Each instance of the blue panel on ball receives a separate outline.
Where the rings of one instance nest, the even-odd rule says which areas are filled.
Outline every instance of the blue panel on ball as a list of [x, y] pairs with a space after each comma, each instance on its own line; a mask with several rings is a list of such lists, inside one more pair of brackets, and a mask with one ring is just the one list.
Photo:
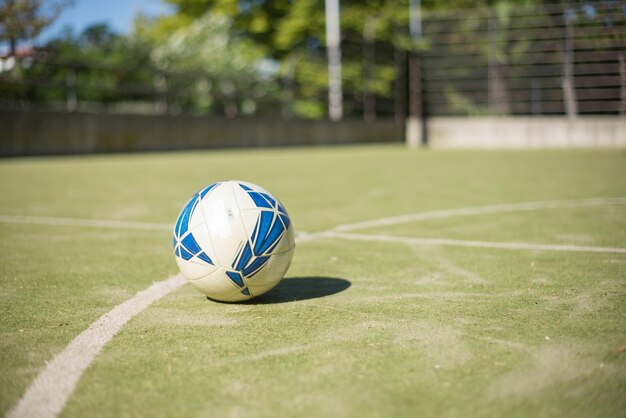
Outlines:
[[262, 194], [262, 195], [269, 203], [272, 208], [274, 208], [276, 207], [276, 203], [275, 199], [273, 199], [270, 195], [266, 194]]
[[246, 242], [241, 257], [237, 260], [236, 258], [233, 263], [232, 267], [238, 271], [242, 271], [248, 263], [252, 257], [252, 253], [249, 242]]
[[243, 273], [245, 277], [249, 277], [249, 276], [253, 275], [265, 265], [269, 258], [269, 256], [264, 256], [260, 257], [257, 257], [254, 261], [244, 268]]
[[191, 252], [195, 254], [200, 252], [202, 249], [196, 241], [191, 233], [190, 233], [184, 237], [181, 242], [184, 247]]
[[213, 189], [221, 183], [215, 183], [213, 184], [212, 184], [203, 189], [200, 193], [200, 197], [203, 198]]
[[[210, 264], [214, 264], [213, 263], [209, 256], [204, 253], [202, 249], [194, 238], [192, 233], [187, 234], [181, 242], [184, 247], [192, 254], [197, 256], [204, 261]], [[182, 257], [186, 260], [187, 258]]]
[[182, 245], [182, 249], [174, 253], [185, 260], [189, 260], [195, 256], [207, 263], [213, 265], [213, 263], [209, 256], [205, 253], [195, 239], [192, 233], [188, 233], [189, 223], [192, 214], [198, 204], [201, 195], [205, 194], [220, 183], [215, 183], [202, 190], [201, 192], [197, 194], [188, 202], [179, 216], [176, 223], [173, 244], [174, 242], [175, 249], [177, 245]]
[[282, 223], [278, 221], [276, 217], [273, 217], [274, 223], [270, 230], [265, 233], [265, 236], [259, 235], [259, 239], [255, 243], [255, 250], [254, 248], [255, 255], [260, 255], [266, 253], [269, 249], [274, 247], [274, 245], [280, 238], [284, 230], [284, 227]]
[[256, 274], [268, 261], [271, 253], [278, 244], [284, 233], [291, 223], [283, 206], [274, 199], [271, 195], [257, 191], [250, 187], [240, 183], [240, 187], [246, 191], [257, 207], [265, 210], [260, 211], [255, 227], [249, 241], [245, 243], [244, 248], [235, 257], [232, 263], [232, 268], [241, 273], [244, 277], [248, 278]]
[[207, 254], [203, 251], [195, 255], [198, 257], [198, 258], [210, 264], [214, 264], [213, 262]]
[[255, 251], [255, 255], [259, 255], [263, 252], [260, 250], [260, 246], [269, 232], [275, 215], [271, 212], [262, 211], [260, 215], [260, 219], [257, 221], [256, 234], [253, 234], [254, 245]]
[[185, 260], [190, 260], [195, 255], [187, 251], [184, 247], [180, 247], [180, 257], [184, 259]]
[[236, 272], [227, 271], [226, 273], [229, 278], [237, 285], [240, 287], [244, 287], [244, 284], [243, 279], [240, 273]]
[[198, 195], [195, 195], [187, 204], [181, 213], [177, 221], [176, 229], [177, 236], [180, 237], [187, 232], [189, 220], [192, 213], [198, 201]]
[[248, 288], [246, 288], [242, 290], [241, 293], [247, 296], [250, 296], [250, 293]]
[[260, 193], [256, 192], [248, 192], [249, 195], [255, 203], [257, 207], [273, 208], [270, 202]]

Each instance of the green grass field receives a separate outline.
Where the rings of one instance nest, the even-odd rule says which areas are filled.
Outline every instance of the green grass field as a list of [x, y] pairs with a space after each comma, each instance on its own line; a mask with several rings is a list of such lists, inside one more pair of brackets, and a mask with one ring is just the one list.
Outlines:
[[[10, 216], [90, 219], [172, 224], [185, 201], [197, 190], [217, 180], [240, 179], [263, 185], [283, 201], [298, 232], [315, 233], [343, 225], [407, 214], [490, 205], [571, 200], [572, 206], [456, 216], [370, 227], [353, 231], [358, 234], [452, 240], [446, 246], [434, 242], [364, 241], [321, 235], [298, 244], [291, 268], [279, 286], [253, 303], [225, 304], [209, 301], [188, 284], [171, 292], [131, 319], [94, 359], [65, 406], [61, 417], [588, 417], [624, 417], [626, 403], [626, 253], [610, 250], [626, 248], [626, 203], [612, 198], [626, 198], [626, 150], [512, 151], [412, 151], [399, 146], [368, 146], [0, 160], [0, 414], [7, 414], [41, 370], [79, 334], [102, 315], [155, 282], [177, 273], [168, 229], [139, 229], [42, 224], [36, 220], [19, 222]], [[575, 201], [607, 197], [607, 202], [584, 206]], [[570, 251], [541, 250], [540, 245], [567, 245]], [[499, 243], [530, 244], [528, 248], [497, 248]], [[494, 243], [493, 247], [465, 247], [462, 242]], [[598, 252], [571, 250], [570, 246], [605, 248]]]

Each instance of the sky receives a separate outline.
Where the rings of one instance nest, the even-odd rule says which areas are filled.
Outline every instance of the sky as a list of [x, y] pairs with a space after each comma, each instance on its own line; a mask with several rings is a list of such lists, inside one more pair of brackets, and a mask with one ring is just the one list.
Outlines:
[[151, 15], [163, 14], [168, 12], [172, 9], [160, 0], [74, 0], [73, 5], [64, 10], [55, 23], [42, 32], [38, 38], [36, 43], [43, 43], [59, 34], [66, 25], [72, 26], [75, 32], [79, 32], [86, 27], [95, 23], [107, 22], [116, 32], [127, 33], [132, 27], [134, 17], [137, 13], [142, 12]]

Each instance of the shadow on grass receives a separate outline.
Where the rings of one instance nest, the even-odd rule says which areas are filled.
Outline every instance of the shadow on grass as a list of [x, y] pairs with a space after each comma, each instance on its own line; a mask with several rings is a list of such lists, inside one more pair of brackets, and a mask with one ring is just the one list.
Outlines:
[[285, 278], [275, 287], [267, 293], [258, 297], [252, 299], [245, 303], [252, 304], [269, 304], [290, 302], [311, 299], [319, 298], [335, 294], [345, 290], [351, 286], [351, 282], [345, 279], [325, 277], [293, 277], [289, 278]]

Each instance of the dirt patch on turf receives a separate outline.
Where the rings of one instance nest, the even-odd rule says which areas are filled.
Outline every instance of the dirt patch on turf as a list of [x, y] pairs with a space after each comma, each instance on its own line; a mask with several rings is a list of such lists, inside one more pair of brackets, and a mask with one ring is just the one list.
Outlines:
[[182, 326], [203, 327], [217, 327], [232, 326], [237, 324], [237, 321], [231, 317], [219, 315], [215, 315], [215, 311], [211, 315], [205, 314], [194, 314], [184, 310], [153, 307], [150, 311], [150, 316], [161, 324]]
[[478, 336], [474, 338], [481, 340], [486, 341], [490, 343], [513, 349], [517, 351], [529, 351], [529, 348], [524, 344], [514, 341], [503, 339], [484, 336]]
[[465, 266], [458, 265], [449, 258], [442, 254], [440, 250], [436, 249], [425, 250], [422, 246], [411, 246], [414, 253], [426, 262], [430, 264], [433, 268], [437, 277], [443, 276], [444, 280], [449, 283], [461, 281], [468, 284], [475, 285], [483, 285], [488, 284], [492, 281], [475, 272], [469, 269]]
[[512, 397], [530, 397], [552, 387], [569, 383], [578, 379], [585, 378], [589, 376], [600, 367], [601, 362], [595, 359], [592, 351], [589, 347], [573, 344], [554, 344], [549, 346], [539, 348], [532, 355], [530, 362], [522, 365], [503, 376], [487, 388], [486, 394], [489, 399], [498, 399]]
[[394, 328], [396, 340], [398, 344], [408, 346], [412, 348], [417, 348], [425, 354], [431, 362], [433, 367], [438, 368], [454, 368], [462, 365], [470, 361], [473, 356], [468, 344], [464, 341], [462, 332], [453, 328], [445, 327], [424, 321], [414, 323], [410, 322], [401, 322], [396, 324]]
[[392, 343], [394, 348], [415, 352], [416, 350], [423, 354], [432, 368], [454, 368], [462, 365], [470, 361], [473, 355], [468, 345], [464, 340], [463, 332], [449, 327], [445, 327], [424, 321], [403, 321], [367, 321], [360, 323], [356, 329], [358, 334], [369, 333], [375, 333], [382, 334], [383, 339]]
[[433, 285], [437, 286], [448, 285], [450, 284], [446, 278], [446, 275], [442, 272], [434, 272], [414, 279], [411, 284], [419, 286], [433, 286]]
[[288, 355], [301, 353], [318, 347], [318, 344], [294, 344], [289, 346], [268, 350], [267, 350], [234, 358], [233, 360], [238, 361], [253, 361], [262, 360], [273, 357], [280, 357]]
[[536, 277], [538, 278], [531, 279], [530, 282], [531, 283], [535, 285], [545, 286], [553, 283], [553, 281], [547, 278], [543, 277]]
[[466, 283], [471, 284], [482, 285], [490, 283], [490, 280], [487, 279], [474, 272], [457, 265], [451, 262], [450, 260], [440, 257], [439, 260], [438, 266], [446, 272], [455, 276], [461, 279]]
[[617, 280], [606, 280], [598, 283], [596, 287], [586, 292], [580, 292], [563, 297], [557, 294], [549, 296], [543, 298], [544, 302], [550, 304], [555, 308], [568, 313], [566, 317], [570, 320], [577, 320], [588, 317], [596, 312], [613, 308], [617, 302], [615, 299], [624, 293], [623, 289], [626, 287], [626, 281], [619, 279]]
[[379, 295], [363, 297], [359, 299], [362, 302], [379, 302], [410, 299], [431, 299], [437, 301], [465, 301], [474, 303], [481, 300], [492, 301], [495, 299], [520, 297], [527, 294], [527, 290], [516, 290], [512, 291], [492, 292], [436, 291], [412, 292], [408, 292], [394, 295]]

